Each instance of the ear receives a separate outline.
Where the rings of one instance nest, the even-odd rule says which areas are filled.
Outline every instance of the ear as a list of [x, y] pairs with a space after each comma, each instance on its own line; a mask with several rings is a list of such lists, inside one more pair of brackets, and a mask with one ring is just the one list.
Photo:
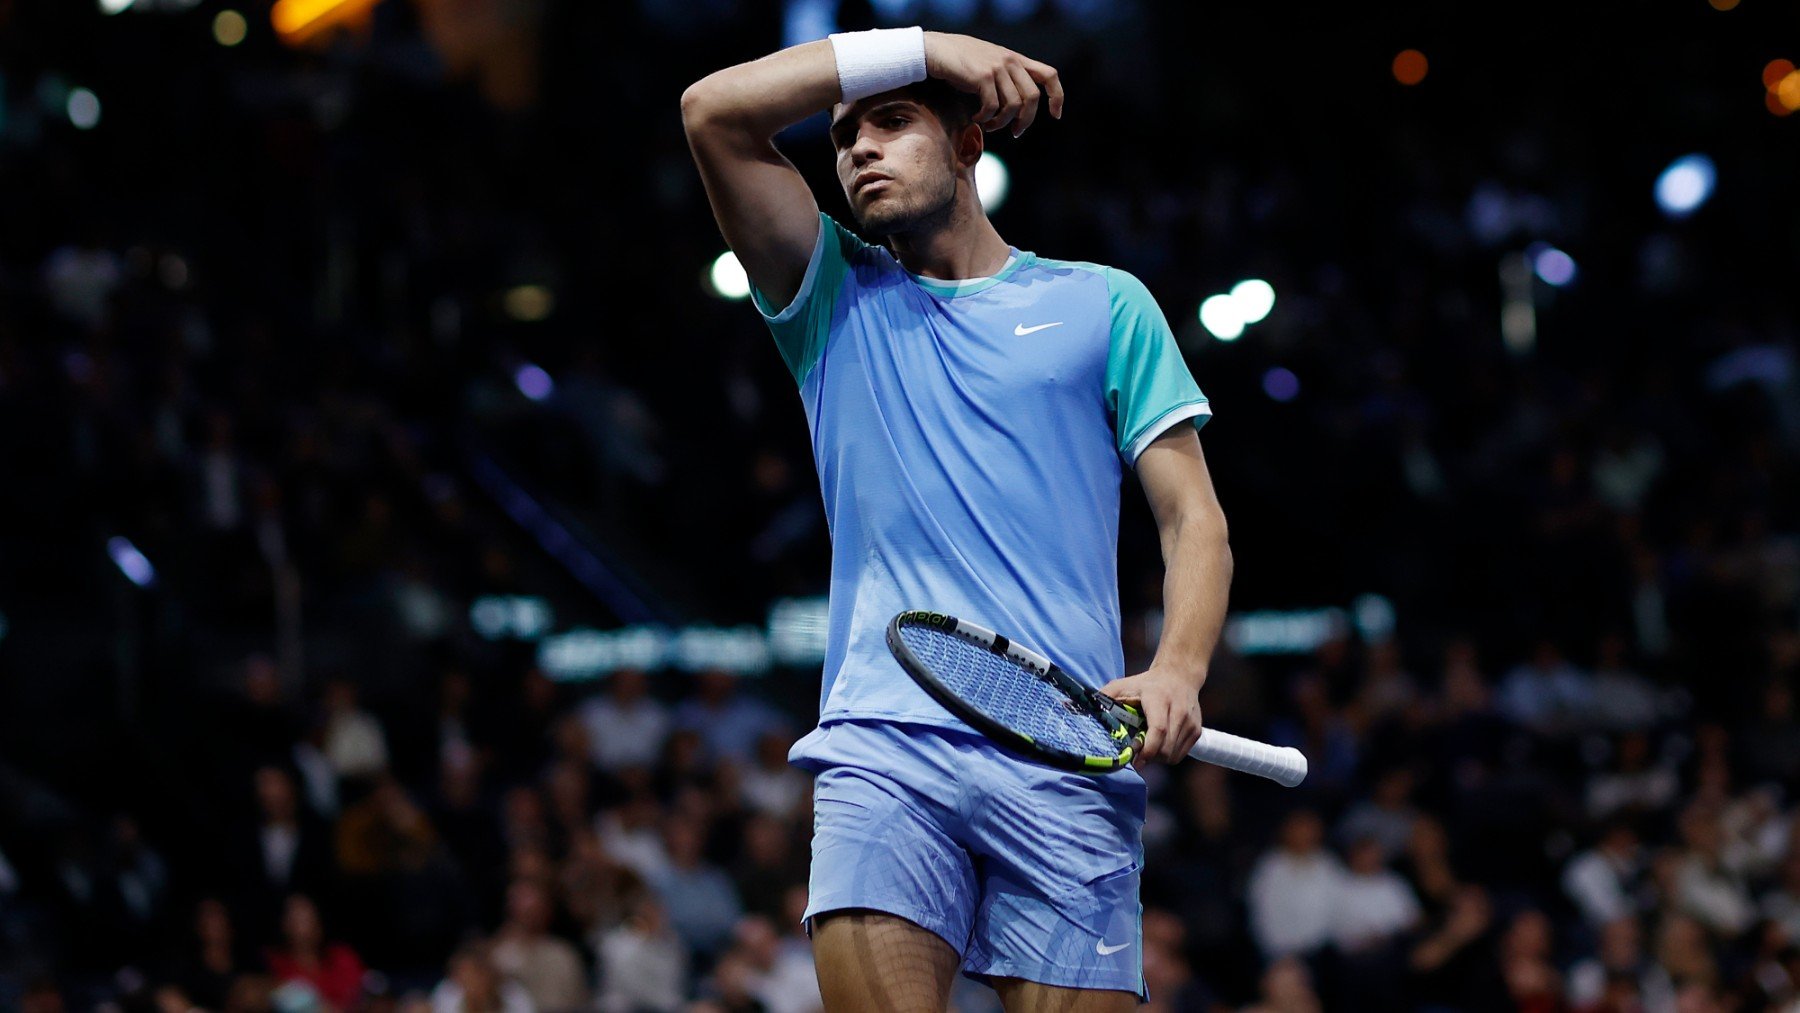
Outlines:
[[962, 127], [953, 140], [953, 146], [958, 169], [971, 171], [985, 150], [985, 136], [979, 125], [971, 122]]

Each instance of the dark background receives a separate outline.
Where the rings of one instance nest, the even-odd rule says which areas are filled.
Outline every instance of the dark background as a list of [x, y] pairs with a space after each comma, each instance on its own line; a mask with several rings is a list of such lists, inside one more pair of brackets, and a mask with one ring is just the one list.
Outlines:
[[[0, 2], [0, 856], [0, 1005], [56, 991], [75, 1008], [113, 996], [149, 1001], [203, 896], [230, 897], [250, 975], [279, 933], [256, 909], [235, 843], [260, 820], [252, 775], [340, 728], [325, 687], [346, 685], [387, 738], [386, 775], [344, 777], [344, 810], [387, 776], [444, 830], [442, 712], [468, 707], [485, 820], [509, 827], [503, 799], [579, 773], [581, 820], [642, 796], [703, 828], [721, 868], [739, 860], [740, 817], [717, 750], [661, 762], [650, 781], [594, 765], [556, 732], [605, 681], [548, 680], [530, 643], [479, 636], [468, 611], [482, 595], [530, 595], [567, 628], [763, 624], [773, 601], [824, 594], [828, 548], [799, 400], [754, 311], [705, 287], [721, 242], [686, 152], [676, 101], [691, 80], [782, 46], [783, 5], [749, 1], [385, 0], [362, 23], [299, 45], [276, 38], [266, 2], [240, 4], [249, 32], [236, 47], [213, 41], [222, 2], [144, 1], [110, 16], [90, 2]], [[1205, 703], [1222, 727], [1300, 744], [1315, 758], [1311, 787], [1285, 794], [1236, 780], [1231, 856], [1198, 845], [1200, 775], [1177, 771], [1153, 785], [1169, 831], [1149, 860], [1220, 906], [1175, 909], [1184, 936], [1168, 944], [1218, 1002], [1236, 1009], [1264, 990], [1243, 899], [1252, 861], [1291, 807], [1339, 820], [1396, 767], [1411, 771], [1415, 811], [1448, 827], [1460, 878], [1496, 898], [1486, 959], [1498, 975], [1523, 960], [1500, 939], [1519, 912], [1544, 911], [1556, 925], [1548, 966], [1565, 975], [1596, 946], [1556, 877], [1604, 820], [1589, 795], [1634, 734], [1681, 788], [1637, 813], [1646, 933], [1686, 911], [1680, 887], [1651, 873], [1705, 850], [1680, 828], [1726, 815], [1764, 786], [1784, 813], [1795, 782], [1790, 691], [1800, 662], [1800, 386], [1795, 374], [1800, 118], [1774, 114], [1760, 75], [1769, 60], [1800, 57], [1800, 11], [1784, 3], [1241, 5], [1045, 2], [838, 9], [840, 28], [913, 23], [988, 37], [1059, 67], [1069, 94], [1066, 118], [990, 144], [1013, 171], [996, 226], [1017, 247], [1129, 269], [1158, 297], [1216, 414], [1202, 440], [1233, 533], [1233, 612], [1338, 608], [1374, 594], [1392, 606], [1394, 637], [1352, 630], [1289, 654], [1221, 653]], [[505, 931], [499, 893], [519, 872], [462, 852], [440, 831], [424, 893], [462, 898], [417, 939], [350, 901], [342, 868], [319, 873], [327, 927], [390, 976], [389, 1000], [438, 980], [452, 944]], [[1131, 660], [1147, 661], [1161, 583], [1154, 530], [1129, 479], [1119, 565]], [[1503, 262], [1543, 242], [1568, 252], [1579, 272], [1566, 288], [1528, 280], [1537, 341], [1523, 352], [1502, 341]], [[1747, 927], [1707, 926], [1716, 967], [1704, 1001], [1762, 1009], [1756, 970], [1786, 952]], [[1275, 310], [1233, 344], [1212, 339], [1195, 318], [1200, 300], [1250, 276], [1274, 284]], [[1652, 199], [1658, 173], [1689, 152], [1717, 165], [1717, 192], [1688, 218], [1672, 219]], [[782, 709], [790, 736], [811, 726], [817, 669], [780, 665], [738, 690]], [[821, 130], [810, 122], [783, 137], [827, 211], [848, 222]], [[128, 876], [147, 849], [160, 869], [154, 903], [139, 912], [69, 885]], [[1350, 1008], [1357, 990], [1321, 950], [1309, 967], [1328, 1008]], [[1779, 890], [1780, 855], [1732, 870], [1758, 904]], [[663, 704], [692, 702], [698, 666], [650, 673]], [[156, 567], [151, 587], [130, 584], [107, 551], [122, 537]], [[1406, 47], [1430, 58], [1422, 84], [1398, 85], [1389, 64]], [[78, 130], [66, 111], [74, 87], [99, 97], [101, 121]], [[534, 402], [514, 382], [527, 363], [554, 379], [554, 394]], [[559, 893], [556, 932], [579, 944], [592, 931]], [[1458, 696], [1446, 674], [1462, 665], [1498, 702]], [[729, 1001], [702, 958], [686, 993]], [[1428, 1007], [1404, 960], [1379, 978]], [[1299, 378], [1291, 401], [1264, 393], [1274, 367]], [[517, 306], [521, 285], [552, 299], [541, 319]], [[689, 812], [682, 784], [712, 800]], [[805, 816], [787, 814], [802, 856]]]

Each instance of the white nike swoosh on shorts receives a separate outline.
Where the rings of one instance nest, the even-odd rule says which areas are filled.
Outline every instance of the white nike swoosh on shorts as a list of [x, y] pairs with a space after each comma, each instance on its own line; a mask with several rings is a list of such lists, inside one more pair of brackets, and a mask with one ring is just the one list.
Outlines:
[[1018, 336], [1023, 336], [1048, 328], [1062, 325], [1064, 322], [1059, 321], [1030, 327], [1026, 327], [1022, 324], [1015, 325], [1014, 335]]
[[1122, 943], [1112, 946], [1108, 946], [1104, 944], [1103, 940], [1097, 940], [1095, 949], [1098, 954], [1104, 956], [1120, 951], [1130, 946], [1129, 942]]

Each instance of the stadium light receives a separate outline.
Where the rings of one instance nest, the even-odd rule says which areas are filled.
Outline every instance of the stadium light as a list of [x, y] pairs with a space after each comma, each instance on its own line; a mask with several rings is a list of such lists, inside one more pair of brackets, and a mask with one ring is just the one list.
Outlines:
[[102, 13], [108, 15], [116, 15], [132, 7], [135, 0], [99, 0], [98, 6]]
[[1300, 386], [1297, 376], [1288, 369], [1281, 367], [1273, 367], [1264, 373], [1262, 384], [1265, 393], [1273, 400], [1283, 403], [1291, 401], [1299, 394]]
[[522, 322], [536, 322], [544, 320], [553, 312], [555, 304], [554, 294], [547, 286], [532, 284], [515, 286], [507, 291], [503, 298], [503, 306], [508, 316]]
[[156, 573], [151, 563], [129, 540], [121, 536], [114, 536], [107, 541], [107, 548], [109, 556], [124, 576], [135, 585], [141, 588], [147, 588], [153, 586], [156, 580]]
[[1236, 303], [1246, 325], [1255, 324], [1266, 318], [1272, 309], [1275, 301], [1275, 291], [1269, 283], [1260, 279], [1249, 279], [1239, 283], [1231, 289], [1230, 295]]
[[1010, 172], [1002, 160], [992, 152], [984, 151], [975, 168], [976, 190], [984, 211], [991, 213], [999, 208], [1006, 199], [1010, 185]]
[[97, 126], [101, 117], [101, 104], [94, 92], [85, 88], [75, 88], [69, 93], [66, 103], [66, 113], [71, 123], [77, 128], [83, 130], [90, 130]]
[[1260, 279], [1248, 279], [1233, 286], [1229, 293], [1212, 296], [1203, 301], [1199, 309], [1199, 318], [1205, 329], [1220, 341], [1232, 341], [1241, 336], [1247, 326], [1260, 322], [1268, 316], [1275, 302], [1275, 293], [1272, 285]]
[[709, 280], [711, 288], [715, 295], [728, 300], [740, 300], [748, 297], [750, 293], [750, 283], [746, 273], [735, 254], [728, 250], [715, 259], [709, 271]]
[[1391, 70], [1396, 81], [1405, 86], [1413, 86], [1422, 82], [1428, 74], [1429, 63], [1425, 55], [1417, 49], [1407, 49], [1396, 55], [1391, 64]]
[[1533, 271], [1540, 280], [1554, 287], [1563, 287], [1572, 283], [1578, 273], [1576, 264], [1569, 254], [1547, 243], [1538, 242], [1527, 248], [1526, 255], [1530, 261]]
[[1679, 219], [1690, 215], [1706, 202], [1712, 194], [1716, 181], [1716, 169], [1712, 160], [1704, 154], [1689, 154], [1674, 160], [1659, 176], [1655, 186], [1655, 198], [1660, 209], [1668, 216]]
[[1241, 336], [1246, 326], [1241, 307], [1231, 295], [1213, 295], [1203, 301], [1199, 309], [1199, 320], [1209, 333], [1220, 341], [1233, 341]]
[[236, 10], [227, 9], [219, 12], [212, 21], [212, 30], [215, 41], [222, 46], [233, 47], [244, 41], [248, 31], [248, 23], [244, 16]]
[[535, 402], [543, 402], [551, 397], [555, 389], [554, 381], [546, 371], [533, 363], [523, 363], [514, 372], [514, 381], [521, 394]]

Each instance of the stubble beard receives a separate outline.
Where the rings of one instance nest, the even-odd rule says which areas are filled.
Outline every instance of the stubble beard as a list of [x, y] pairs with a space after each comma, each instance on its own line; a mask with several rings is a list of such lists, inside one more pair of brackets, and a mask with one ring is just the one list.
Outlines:
[[855, 212], [861, 230], [874, 237], [885, 239], [897, 235], [934, 231], [949, 224], [954, 213], [957, 179], [953, 173], [941, 177], [942, 185], [930, 193], [922, 193], [912, 199], [877, 201], [864, 210]]

